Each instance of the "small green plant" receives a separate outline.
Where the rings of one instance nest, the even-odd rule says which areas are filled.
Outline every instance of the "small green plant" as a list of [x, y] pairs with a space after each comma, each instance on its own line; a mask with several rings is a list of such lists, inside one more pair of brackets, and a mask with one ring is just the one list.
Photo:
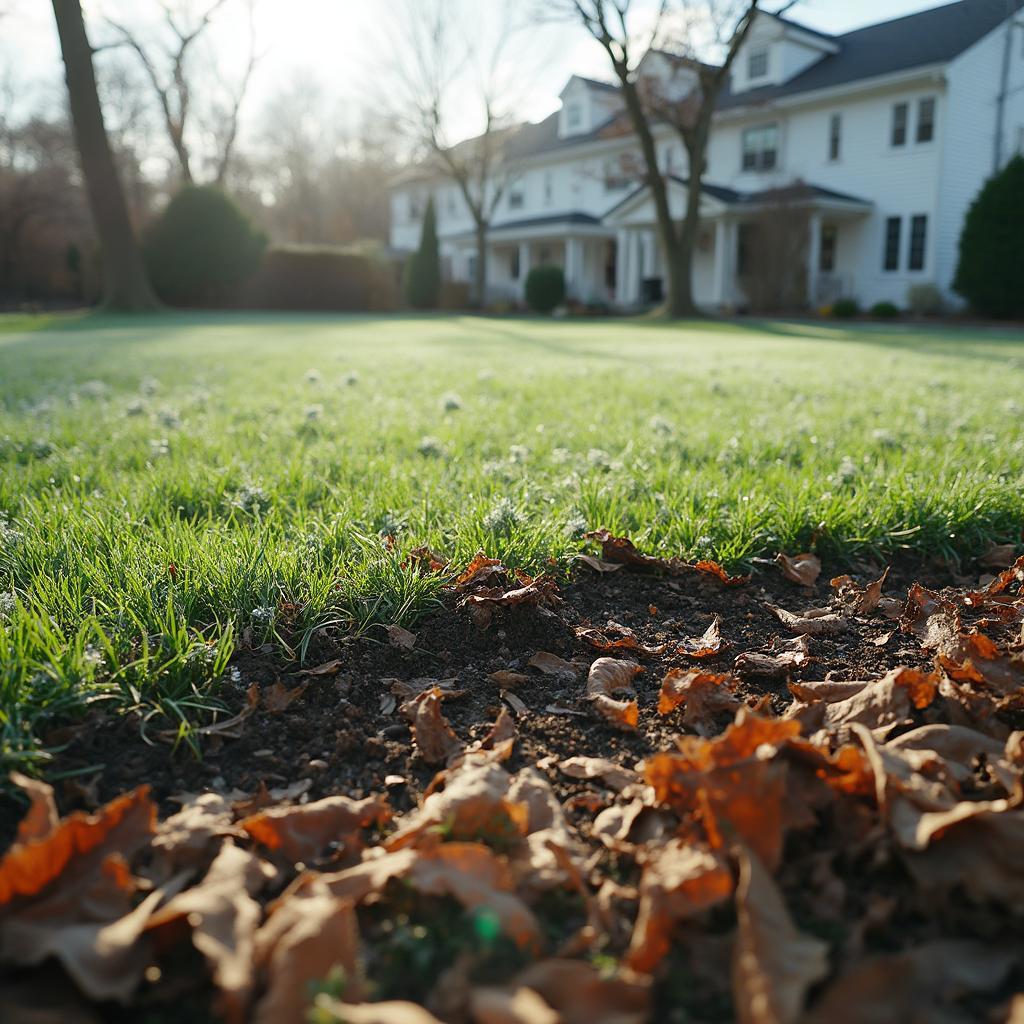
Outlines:
[[899, 309], [894, 303], [886, 301], [882, 301], [874, 304], [870, 310], [870, 315], [875, 318], [880, 319], [893, 319], [899, 317], [900, 313]]
[[1024, 182], [1024, 156], [1018, 155], [986, 183], [968, 211], [960, 240], [959, 263], [953, 287], [978, 313], [999, 318], [1024, 318]]
[[564, 302], [566, 291], [565, 276], [562, 268], [554, 265], [543, 265], [534, 268], [528, 273], [525, 290], [526, 300], [531, 309], [542, 314], [549, 314]]
[[415, 309], [436, 309], [439, 304], [441, 285], [441, 274], [434, 202], [432, 198], [428, 202], [423, 222], [419, 249], [408, 259], [405, 269], [405, 297], [408, 305]]
[[188, 186], [175, 196], [145, 237], [144, 256], [149, 276], [160, 298], [170, 305], [200, 307], [228, 303], [240, 287], [259, 267], [267, 239], [231, 199], [217, 188]]
[[858, 302], [854, 299], [838, 299], [832, 306], [832, 313], [836, 318], [845, 319], [850, 319], [856, 317], [860, 312], [860, 308]]
[[911, 286], [907, 292], [907, 307], [914, 316], [934, 316], [942, 313], [945, 305], [941, 291], [932, 283], [924, 283]]

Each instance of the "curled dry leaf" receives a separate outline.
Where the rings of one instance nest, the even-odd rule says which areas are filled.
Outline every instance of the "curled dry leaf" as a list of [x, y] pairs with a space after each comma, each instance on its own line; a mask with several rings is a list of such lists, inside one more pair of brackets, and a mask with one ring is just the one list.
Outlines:
[[540, 576], [533, 578], [517, 570], [516, 575], [519, 586], [510, 590], [498, 587], [477, 590], [462, 598], [461, 604], [469, 608], [474, 622], [479, 628], [485, 628], [490, 623], [495, 608], [525, 606], [546, 607], [557, 603], [559, 590], [555, 582], [547, 577]]
[[[1020, 556], [1013, 565], [1003, 571], [984, 588], [980, 591], [970, 592], [965, 599], [968, 604], [975, 606], [981, 606], [996, 598], [1016, 584], [1024, 584], [1024, 556]], [[1005, 565], [1005, 561], [999, 564]]]
[[902, 630], [917, 637], [923, 649], [945, 651], [955, 648], [961, 629], [961, 621], [959, 611], [953, 603], [915, 583], [909, 590], [907, 603], [900, 625]]
[[10, 781], [28, 795], [30, 802], [29, 810], [18, 824], [16, 845], [43, 839], [58, 827], [59, 817], [52, 787], [45, 783], [13, 771], [10, 775]]
[[513, 689], [531, 682], [531, 677], [525, 674], [507, 670], [499, 670], [488, 675], [488, 678], [503, 689]]
[[750, 582], [751, 577], [747, 575], [731, 576], [716, 562], [708, 560], [702, 560], [695, 563], [694, 568], [697, 573], [713, 577], [727, 587], [742, 586]]
[[882, 599], [882, 590], [890, 570], [887, 567], [882, 576], [877, 580], [862, 588], [847, 574], [832, 579], [830, 584], [840, 605], [851, 614], [859, 616], [870, 616], [879, 606]]
[[616, 700], [604, 694], [598, 694], [591, 699], [592, 706], [608, 723], [625, 730], [635, 730], [639, 723], [639, 709], [637, 700]]
[[220, 794], [208, 792], [199, 795], [190, 794], [181, 798], [183, 809], [160, 824], [152, 841], [152, 847], [162, 868], [163, 873], [168, 875], [174, 870], [184, 867], [196, 868], [205, 860], [210, 846], [216, 839], [228, 836], [244, 837], [245, 833], [234, 825], [234, 808], [228, 799]]
[[643, 655], [657, 655], [664, 652], [666, 645], [654, 647], [643, 644], [631, 629], [611, 621], [602, 629], [591, 627], [578, 627], [574, 630], [577, 637], [600, 651], [631, 650]]
[[802, 614], [797, 614], [767, 603], [769, 610], [773, 612], [782, 624], [796, 634], [810, 636], [822, 636], [833, 635], [848, 630], [849, 626], [848, 620], [827, 610], [812, 609]]
[[677, 649], [679, 653], [695, 658], [703, 658], [717, 655], [724, 646], [720, 631], [720, 617], [716, 615], [702, 637], [684, 639]]
[[776, 561], [780, 566], [784, 577], [792, 582], [805, 587], [812, 587], [816, 582], [822, 570], [820, 559], [812, 553], [805, 553], [790, 557], [781, 552], [776, 556]]
[[423, 573], [441, 573], [448, 567], [448, 560], [432, 551], [429, 547], [423, 546], [413, 549], [401, 564], [402, 569]]
[[362, 846], [358, 833], [361, 829], [386, 823], [391, 816], [386, 798], [376, 796], [358, 800], [343, 796], [332, 796], [306, 804], [269, 808], [241, 821], [238, 825], [254, 840], [272, 852], [278, 853], [294, 863], [311, 861], [322, 855], [328, 846], [335, 843], [344, 845], [346, 854], [358, 852]]
[[400, 650], [410, 651], [414, 649], [417, 639], [416, 635], [400, 626], [393, 624], [386, 627], [390, 645]]
[[256, 960], [267, 976], [266, 991], [254, 1012], [254, 1024], [275, 1024], [306, 1019], [313, 986], [328, 976], [332, 969], [340, 967], [344, 971], [346, 996], [351, 999], [360, 997], [362, 987], [360, 980], [358, 926], [352, 902], [334, 897], [327, 886], [315, 882], [293, 894], [287, 894], [273, 904], [268, 918], [255, 935]]
[[557, 766], [562, 773], [570, 777], [580, 779], [598, 779], [616, 791], [620, 791], [638, 782], [640, 777], [635, 771], [621, 766], [605, 758], [580, 756], [575, 756], [559, 762]]
[[744, 652], [737, 657], [734, 666], [735, 672], [745, 678], [763, 678], [776, 679], [788, 676], [793, 669], [801, 667], [809, 660], [809, 643], [806, 634], [784, 640], [773, 638], [771, 653]]
[[255, 983], [255, 935], [262, 916], [260, 904], [253, 898], [275, 875], [274, 870], [257, 856], [226, 841], [222, 847], [202, 882], [176, 896], [149, 919], [147, 929], [160, 943], [160, 932], [183, 920], [191, 928], [193, 944], [209, 963], [214, 982], [221, 994], [221, 1012], [230, 1021], [241, 1021]]
[[720, 854], [702, 845], [692, 844], [680, 839], [673, 839], [652, 852], [645, 860], [640, 887], [640, 905], [626, 961], [633, 969], [646, 974], [652, 973], [670, 949], [673, 929], [679, 921], [701, 912], [731, 896], [733, 891], [733, 877], [731, 867]]
[[742, 703], [734, 694], [734, 680], [730, 675], [670, 669], [663, 679], [659, 696], [658, 711], [661, 715], [669, 714], [681, 705], [684, 706], [683, 722], [688, 725], [704, 725], [715, 715], [726, 711], [734, 713]]
[[443, 825], [453, 839], [487, 838], [497, 842], [505, 842], [525, 834], [527, 815], [526, 809], [508, 798], [510, 775], [495, 763], [475, 763], [467, 759], [466, 763], [444, 774], [444, 788], [430, 793], [419, 809], [396, 821], [397, 831], [384, 842], [386, 849], [399, 850], [416, 843], [425, 832]]
[[678, 753], [659, 753], [645, 761], [641, 769], [645, 780], [653, 788], [657, 802], [668, 805], [682, 815], [700, 814], [712, 845], [722, 842], [722, 825], [728, 825], [772, 870], [779, 862], [785, 830], [789, 822], [787, 810], [787, 762], [772, 756], [773, 750], [797, 738], [801, 727], [795, 722], [764, 718], [741, 708], [733, 724], [722, 735], [710, 740], [688, 736], [677, 738]]
[[529, 660], [528, 666], [536, 669], [545, 675], [556, 676], [575, 681], [578, 677], [578, 670], [576, 666], [554, 654], [546, 652], [539, 652]]
[[643, 671], [642, 667], [634, 662], [622, 661], [612, 658], [599, 658], [593, 662], [588, 673], [586, 692], [588, 698], [603, 694], [609, 696], [620, 695], [636, 695], [632, 680]]
[[661, 558], [641, 553], [630, 539], [613, 535], [605, 528], [584, 534], [584, 539], [595, 540], [601, 544], [603, 561], [617, 563], [634, 568], [679, 574], [692, 568], [689, 564], [678, 558]]
[[859, 723], [873, 730], [889, 728], [910, 719], [912, 710], [928, 707], [937, 695], [939, 675], [910, 668], [897, 668], [888, 673], [881, 680], [832, 683], [812, 683], [790, 684], [790, 691], [801, 701], [788, 707], [784, 717], [799, 720], [807, 733], [820, 729], [837, 730]]
[[282, 714], [296, 700], [301, 697], [307, 687], [306, 683], [290, 689], [281, 682], [277, 681], [261, 693], [261, 705], [272, 714]]
[[574, 561], [580, 562], [596, 572], [604, 574], [620, 571], [625, 567], [625, 563], [619, 562], [606, 561], [590, 555], [581, 554], [574, 557]]
[[435, 766], [444, 764], [463, 750], [462, 744], [441, 712], [441, 703], [444, 695], [440, 688], [435, 686], [421, 694], [411, 702], [412, 728], [413, 740], [420, 755], [427, 764]]
[[455, 579], [454, 588], [457, 592], [466, 592], [481, 586], [492, 586], [496, 580], [506, 577], [507, 571], [499, 559], [491, 559], [485, 556], [482, 552], [478, 552], [468, 567]]
[[741, 850], [739, 856], [739, 876], [736, 893], [738, 928], [733, 960], [733, 995], [737, 1021], [741, 1024], [795, 1024], [803, 1016], [808, 990], [829, 973], [828, 947], [824, 942], [801, 933], [794, 926], [779, 890], [769, 873], [752, 852]]
[[344, 666], [344, 661], [341, 659], [335, 659], [312, 668], [300, 671], [297, 675], [304, 676], [317, 677], [335, 675], [339, 673]]

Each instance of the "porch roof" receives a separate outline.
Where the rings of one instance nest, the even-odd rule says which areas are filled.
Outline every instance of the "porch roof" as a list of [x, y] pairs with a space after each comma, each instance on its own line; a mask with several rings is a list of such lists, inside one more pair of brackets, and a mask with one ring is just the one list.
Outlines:
[[[493, 241], [505, 241], [526, 240], [546, 237], [552, 235], [561, 237], [567, 235], [598, 237], [613, 237], [612, 232], [603, 223], [601, 218], [581, 211], [571, 211], [565, 213], [523, 218], [516, 220], [492, 224], [488, 232], [488, 240]], [[448, 237], [454, 241], [475, 239], [475, 233], [471, 231], [456, 233]]]
[[[701, 215], [714, 217], [761, 208], [775, 204], [783, 204], [835, 211], [845, 211], [853, 215], [870, 211], [874, 204], [868, 200], [803, 181], [797, 181], [789, 184], [750, 192], [742, 192], [723, 186], [701, 182]], [[630, 223], [626, 218], [650, 200], [650, 187], [644, 183], [608, 211], [604, 217], [605, 224]], [[668, 179], [672, 193], [688, 187], [688, 179], [669, 174]]]

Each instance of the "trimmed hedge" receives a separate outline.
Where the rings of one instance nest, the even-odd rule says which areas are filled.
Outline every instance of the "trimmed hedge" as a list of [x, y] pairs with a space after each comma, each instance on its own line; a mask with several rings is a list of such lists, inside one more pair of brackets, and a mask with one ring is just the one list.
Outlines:
[[397, 309], [396, 267], [380, 255], [361, 250], [326, 246], [282, 246], [269, 249], [265, 255], [262, 266], [247, 288], [247, 305], [256, 308], [297, 311], [382, 312]]
[[267, 239], [231, 199], [217, 188], [188, 186], [174, 196], [159, 219], [151, 226], [144, 239], [144, 258], [151, 281], [160, 299], [171, 306], [205, 306], [231, 304], [241, 286], [258, 269]]
[[961, 236], [959, 263], [953, 286], [980, 314], [999, 318], [1024, 318], [1024, 156], [1018, 155], [986, 183], [968, 211]]
[[538, 313], [549, 314], [564, 302], [566, 291], [565, 277], [563, 269], [556, 265], [542, 265], [531, 269], [527, 277], [525, 288], [525, 298], [531, 309]]

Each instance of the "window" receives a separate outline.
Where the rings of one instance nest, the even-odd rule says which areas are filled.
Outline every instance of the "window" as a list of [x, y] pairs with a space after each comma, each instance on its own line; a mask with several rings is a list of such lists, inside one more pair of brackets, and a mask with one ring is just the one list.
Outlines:
[[510, 258], [510, 276], [512, 280], [519, 281], [521, 272], [520, 251], [518, 247], [511, 249]]
[[926, 98], [919, 101], [917, 116], [916, 141], [920, 143], [930, 142], [934, 139], [936, 102], [934, 98]]
[[902, 221], [900, 217], [889, 217], [886, 221], [885, 234], [884, 257], [883, 267], [885, 271], [897, 271], [899, 267], [899, 257]]
[[839, 160], [841, 153], [841, 139], [842, 119], [840, 114], [835, 114], [831, 116], [829, 124], [829, 160], [834, 162]]
[[604, 166], [604, 186], [606, 192], [614, 192], [629, 187], [631, 180], [620, 160], [608, 160]]
[[673, 173], [674, 157], [674, 146], [670, 145], [665, 148], [663, 160], [665, 174], [670, 175]]
[[819, 271], [826, 273], [834, 272], [835, 268], [838, 228], [834, 225], [823, 225], [821, 229], [819, 263]]
[[746, 171], [767, 171], [777, 167], [778, 127], [775, 123], [748, 129], [742, 135], [742, 168]]
[[544, 173], [544, 182], [543, 186], [544, 192], [544, 202], [546, 206], [550, 206], [553, 201], [553, 179], [552, 172], [549, 171]]
[[908, 103], [898, 103], [893, 108], [891, 143], [892, 147], [901, 147], [905, 145], [907, 140], [908, 110]]
[[908, 268], [912, 271], [920, 271], [924, 269], [925, 265], [926, 242], [927, 236], [927, 215], [916, 215], [911, 218], [911, 225], [908, 262]]
[[747, 66], [748, 79], [754, 80], [766, 77], [769, 69], [769, 51], [763, 48], [751, 51], [748, 57]]
[[524, 206], [525, 200], [524, 193], [520, 190], [514, 190], [509, 192], [508, 205], [510, 209], [518, 210]]
[[418, 220], [423, 216], [424, 210], [424, 204], [422, 196], [416, 193], [410, 193], [409, 198], [409, 216], [411, 220]]
[[566, 124], [568, 129], [572, 130], [580, 127], [582, 123], [582, 110], [580, 104], [574, 103], [567, 106], [566, 111]]

